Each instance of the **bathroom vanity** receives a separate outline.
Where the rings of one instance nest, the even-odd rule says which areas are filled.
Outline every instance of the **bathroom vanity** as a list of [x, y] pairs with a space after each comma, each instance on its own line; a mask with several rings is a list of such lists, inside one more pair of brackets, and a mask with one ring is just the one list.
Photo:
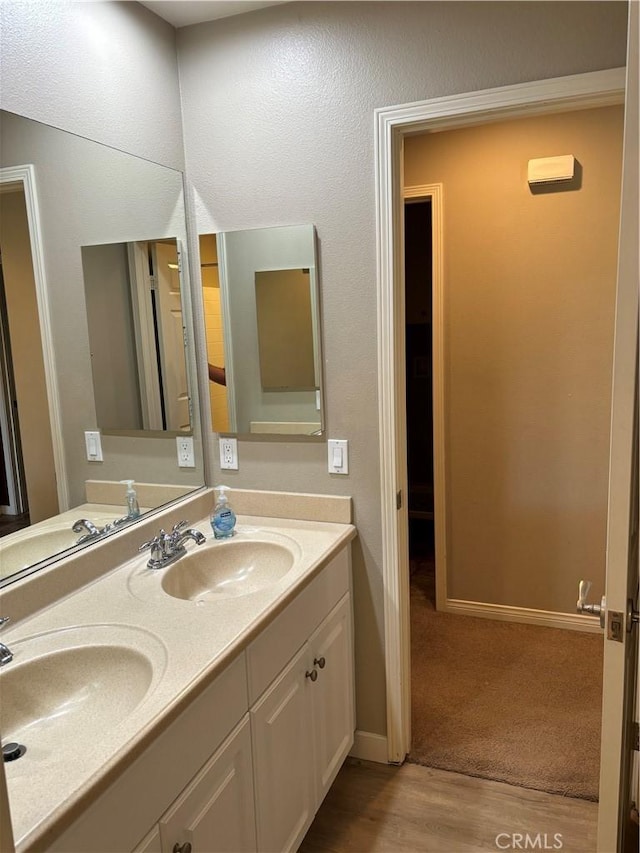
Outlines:
[[[25, 755], [5, 765], [17, 851], [165, 851], [295, 851], [354, 741], [354, 707], [350, 542], [356, 534], [343, 505], [323, 517], [341, 517], [344, 521], [309, 521], [303, 516], [319, 517], [312, 502], [349, 500], [296, 495], [302, 519], [243, 514], [245, 508], [255, 509], [257, 492], [234, 501], [239, 512], [237, 534], [231, 541], [214, 541], [203, 509], [213, 497], [207, 493], [116, 535], [94, 549], [126, 549], [134, 558], [120, 561], [86, 585], [41, 608], [1, 635], [15, 656], [0, 672], [2, 738], [25, 743]], [[208, 537], [203, 545], [187, 544], [187, 554], [163, 570], [147, 569], [148, 553], [136, 553], [146, 532], [191, 516], [201, 519], [193, 526]], [[281, 499], [276, 514], [289, 511], [291, 500]]]

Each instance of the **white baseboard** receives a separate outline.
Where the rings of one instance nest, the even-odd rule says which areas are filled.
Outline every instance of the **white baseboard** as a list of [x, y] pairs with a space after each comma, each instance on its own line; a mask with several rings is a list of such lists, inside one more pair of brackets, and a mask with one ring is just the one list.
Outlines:
[[357, 730], [355, 732], [354, 743], [349, 755], [356, 758], [385, 764], [388, 763], [388, 750], [387, 737], [373, 733]]
[[543, 626], [594, 633], [599, 633], [601, 630], [598, 618], [594, 616], [538, 610], [518, 607], [452, 599], [446, 599], [445, 612], [498, 620], [532, 624]]

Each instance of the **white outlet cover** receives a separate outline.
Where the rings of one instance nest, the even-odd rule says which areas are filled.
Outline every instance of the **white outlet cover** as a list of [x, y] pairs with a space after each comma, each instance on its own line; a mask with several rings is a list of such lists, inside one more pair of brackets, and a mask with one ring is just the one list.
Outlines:
[[191, 468], [195, 467], [195, 460], [193, 440], [192, 436], [176, 436], [178, 467]]
[[238, 470], [238, 458], [237, 439], [229, 437], [220, 437], [219, 443], [220, 457], [220, 465], [221, 469], [234, 470]]

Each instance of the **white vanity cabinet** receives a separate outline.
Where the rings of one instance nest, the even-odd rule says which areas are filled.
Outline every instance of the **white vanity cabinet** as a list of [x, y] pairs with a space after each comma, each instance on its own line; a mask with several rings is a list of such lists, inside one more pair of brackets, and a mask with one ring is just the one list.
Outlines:
[[259, 853], [280, 853], [297, 849], [316, 812], [352, 745], [354, 732], [353, 691], [353, 659], [351, 633], [351, 597], [347, 593], [263, 696], [251, 710], [256, 800], [257, 839]]
[[355, 723], [349, 546], [343, 548], [235, 658], [130, 765], [48, 848], [49, 853], [225, 853], [281, 853], [297, 849], [353, 742]]
[[256, 799], [257, 842], [260, 853], [283, 853], [297, 848], [353, 743], [355, 723], [353, 681], [352, 612], [348, 550], [336, 556], [326, 568], [247, 649], [247, 656]]
[[249, 718], [246, 714], [241, 722], [161, 819], [159, 826], [162, 853], [177, 853], [189, 850], [210, 853], [249, 853], [256, 850], [252, 756]]

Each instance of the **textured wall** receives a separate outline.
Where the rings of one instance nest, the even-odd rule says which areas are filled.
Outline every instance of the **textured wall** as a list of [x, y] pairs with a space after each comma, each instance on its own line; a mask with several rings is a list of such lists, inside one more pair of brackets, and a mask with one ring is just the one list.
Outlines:
[[2, 108], [178, 169], [184, 167], [174, 28], [135, 2], [69, 2], [65, 0], [39, 0], [35, 2], [8, 2], [0, 4], [0, 25], [2, 29], [2, 58], [0, 95]]
[[[580, 578], [592, 579], [594, 601], [604, 595], [612, 362], [622, 151], [623, 105], [517, 120], [410, 138], [405, 143], [405, 181], [408, 186], [440, 182], [443, 187], [445, 402], [445, 438], [447, 463], [448, 593], [450, 598], [573, 613]], [[572, 152], [581, 166], [580, 187], [560, 192], [531, 193], [526, 178], [528, 159]]]
[[328, 436], [350, 440], [350, 476], [327, 475], [324, 444], [241, 442], [239, 473], [228, 484], [353, 495], [359, 536], [354, 559], [358, 728], [384, 733], [385, 718], [376, 352], [374, 157], [373, 109], [431, 97], [624, 65], [627, 7], [620, 3], [464, 3], [318, 3], [306, 2], [280, 6], [178, 31], [178, 44], [187, 170], [194, 187], [199, 230], [204, 233], [311, 221], [318, 229]]

